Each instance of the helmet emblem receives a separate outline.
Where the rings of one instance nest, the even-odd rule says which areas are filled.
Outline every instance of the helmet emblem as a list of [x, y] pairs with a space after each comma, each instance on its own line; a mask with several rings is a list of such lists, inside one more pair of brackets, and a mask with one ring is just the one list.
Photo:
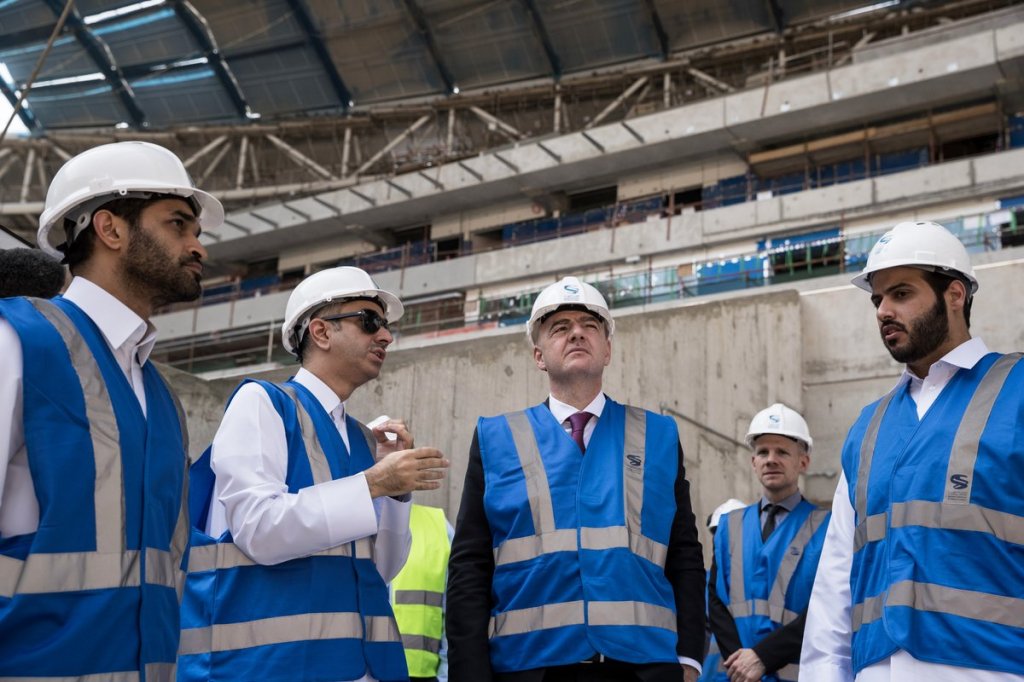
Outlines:
[[564, 290], [569, 293], [574, 295], [579, 293], [580, 289], [573, 285], [567, 284], [563, 286]]

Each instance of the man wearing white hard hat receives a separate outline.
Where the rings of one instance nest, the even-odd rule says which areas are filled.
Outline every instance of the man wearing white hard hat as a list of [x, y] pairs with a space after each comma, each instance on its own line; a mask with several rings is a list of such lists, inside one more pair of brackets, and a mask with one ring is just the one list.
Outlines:
[[721, 682], [796, 681], [807, 606], [830, 514], [802, 497], [798, 480], [809, 464], [813, 441], [804, 417], [784, 404], [776, 403], [754, 415], [745, 440], [752, 452], [751, 465], [763, 491], [758, 503], [723, 514], [714, 537], [714, 552], [708, 587], [709, 623], [723, 660], [723, 669], [714, 679]]
[[804, 679], [826, 682], [899, 682], [917, 680], [969, 682], [1024, 681], [1024, 499], [1020, 493], [1024, 482], [1024, 367], [1019, 354], [995, 354], [969, 332], [971, 301], [979, 286], [965, 248], [955, 236], [937, 223], [896, 224], [871, 250], [864, 270], [852, 283], [870, 293], [883, 345], [906, 368], [893, 390], [865, 408], [848, 433], [842, 454], [842, 472], [833, 502], [833, 513], [809, 607], [801, 664]]
[[50, 300], [17, 298], [0, 301], [0, 678], [173, 680], [179, 637], [179, 591], [184, 577], [180, 566], [188, 535], [183, 493], [188, 456], [187, 434], [181, 407], [149, 358], [156, 336], [149, 319], [157, 306], [198, 298], [205, 250], [198, 239], [201, 228], [218, 227], [224, 215], [217, 199], [194, 187], [181, 161], [167, 149], [143, 142], [124, 142], [96, 147], [69, 159], [56, 173], [48, 189], [38, 235], [39, 247], [67, 263], [73, 278], [64, 295]]
[[413, 439], [402, 420], [388, 420], [370, 430], [347, 413], [346, 401], [356, 389], [378, 376], [393, 338], [389, 328], [404, 312], [398, 297], [378, 287], [367, 273], [355, 267], [338, 267], [308, 276], [290, 295], [282, 328], [283, 345], [302, 365], [293, 378], [281, 384], [251, 380], [242, 383], [231, 398], [210, 450], [193, 466], [190, 505], [193, 529], [183, 610], [179, 680], [237, 679], [292, 682], [346, 680], [391, 682], [408, 678], [402, 642], [389, 601], [387, 582], [397, 575], [409, 553], [410, 492], [438, 488], [448, 462], [433, 448], [413, 448]]
[[704, 644], [704, 569], [675, 422], [669, 418], [615, 402], [601, 391], [604, 368], [610, 363], [614, 320], [603, 297], [594, 287], [569, 276], [540, 292], [526, 328], [536, 366], [547, 373], [550, 391], [547, 401], [526, 410], [479, 420], [471, 450], [449, 569], [447, 628], [449, 643], [449, 674], [451, 682], [602, 680], [694, 681], [699, 673]]

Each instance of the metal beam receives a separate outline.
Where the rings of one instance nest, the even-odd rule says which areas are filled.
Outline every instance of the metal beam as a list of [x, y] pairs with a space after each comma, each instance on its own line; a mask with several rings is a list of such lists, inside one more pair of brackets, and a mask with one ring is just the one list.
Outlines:
[[688, 67], [687, 72], [697, 80], [720, 91], [730, 93], [735, 91], [734, 87], [710, 75], [705, 72], [694, 67]]
[[338, 98], [342, 109], [346, 111], [353, 105], [353, 95], [344, 81], [325, 43], [321, 32], [303, 0], [286, 0], [300, 26], [303, 30]]
[[646, 12], [659, 47], [660, 57], [663, 61], [668, 59], [670, 52], [669, 39], [656, 7], [653, 0], [641, 0]]
[[[148, 126], [145, 114], [139, 106], [132, 89], [119, 66], [115, 62], [112, 54], [106, 44], [93, 33], [84, 22], [81, 15], [77, 9], [73, 9], [67, 16], [66, 25], [74, 35], [76, 39], [99, 69], [124, 107], [132, 125], [137, 128], [144, 128]], [[44, 0], [58, 18], [64, 10], [64, 2], [60, 0]]]
[[784, 12], [778, 1], [779, 0], [766, 0], [770, 14], [772, 18], [774, 30], [778, 35], [783, 35], [785, 28], [785, 17]]
[[299, 165], [326, 179], [333, 180], [339, 179], [329, 171], [276, 136], [268, 133], [265, 138], [281, 150], [291, 159]]
[[[26, 126], [31, 131], [38, 130], [38, 122], [32, 112], [27, 105], [23, 104], [18, 111], [18, 115]], [[16, 92], [10, 88], [4, 80], [0, 77], [0, 91], [10, 103], [12, 108], [17, 106], [18, 102], [18, 96]], [[8, 121], [0, 121], [0, 131], [4, 130], [2, 126]]]
[[384, 147], [365, 162], [356, 170], [355, 175], [360, 175], [369, 168], [377, 161], [425, 124], [431, 119], [431, 115], [427, 114], [422, 116]]
[[251, 111], [238, 83], [228, 65], [223, 58], [205, 19], [187, 0], [172, 0], [171, 4], [178, 18], [201, 47], [209, 65], [226, 93], [234, 105], [240, 118], [247, 119]]
[[431, 57], [448, 93], [454, 93], [456, 85], [450, 71], [442, 59], [425, 15], [415, 0], [401, 0], [407, 13], [413, 22]]
[[531, 19], [531, 24], [535, 34], [542, 46], [550, 68], [554, 80], [557, 81], [561, 78], [562, 72], [560, 58], [555, 50], [545, 25], [534, 0], [520, 0]]
[[485, 122], [489, 124], [493, 124], [496, 128], [501, 130], [515, 139], [520, 139], [525, 136], [519, 130], [490, 113], [476, 106], [472, 106], [468, 109]]
[[638, 79], [596, 116], [591, 121], [586, 124], [585, 129], [590, 129], [601, 122], [628, 98], [647, 83], [649, 77], [645, 76]]

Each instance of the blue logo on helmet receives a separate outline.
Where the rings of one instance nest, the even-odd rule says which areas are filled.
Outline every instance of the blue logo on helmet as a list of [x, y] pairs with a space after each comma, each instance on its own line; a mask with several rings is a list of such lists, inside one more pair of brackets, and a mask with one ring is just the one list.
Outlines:
[[573, 285], [567, 284], [562, 287], [565, 291], [571, 294], [579, 294], [579, 288]]

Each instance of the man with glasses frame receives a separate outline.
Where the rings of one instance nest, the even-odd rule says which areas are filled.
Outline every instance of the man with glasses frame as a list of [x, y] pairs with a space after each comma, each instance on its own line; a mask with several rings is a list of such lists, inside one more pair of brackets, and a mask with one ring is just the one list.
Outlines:
[[193, 468], [190, 506], [194, 528], [183, 614], [179, 680], [234, 679], [289, 680], [406, 680], [407, 674], [401, 641], [389, 602], [386, 584], [399, 572], [409, 552], [409, 492], [439, 488], [447, 462], [435, 448], [413, 448], [413, 438], [401, 420], [389, 420], [371, 430], [346, 414], [345, 402], [358, 387], [378, 376], [393, 338], [388, 326], [403, 314], [403, 304], [358, 268], [340, 267], [314, 274], [299, 284], [289, 298], [282, 330], [283, 347], [297, 356], [302, 368], [284, 384], [247, 380], [233, 394], [210, 450]]

